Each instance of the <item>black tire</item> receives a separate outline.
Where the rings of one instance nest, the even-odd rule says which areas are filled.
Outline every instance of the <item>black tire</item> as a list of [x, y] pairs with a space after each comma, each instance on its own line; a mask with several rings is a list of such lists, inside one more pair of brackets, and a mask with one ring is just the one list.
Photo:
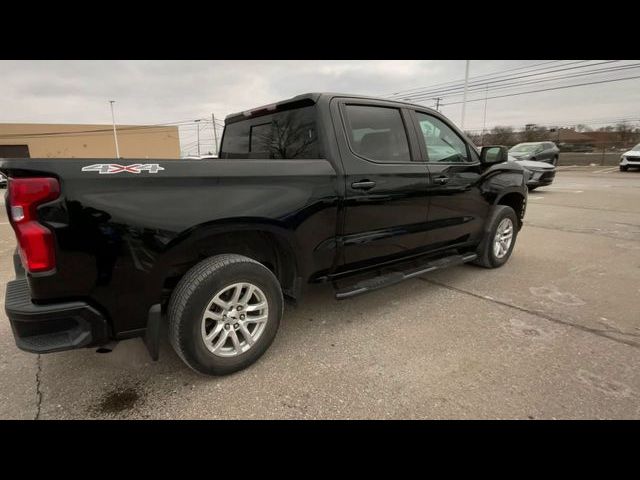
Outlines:
[[[283, 312], [283, 298], [280, 285], [274, 274], [262, 264], [244, 256], [233, 254], [223, 254], [206, 259], [196, 265], [184, 275], [171, 295], [168, 308], [169, 332], [169, 340], [179, 357], [190, 367], [197, 372], [209, 375], [226, 375], [245, 368], [255, 362], [268, 348], [275, 338]], [[249, 282], [260, 288], [266, 297], [269, 308], [266, 325], [263, 332], [254, 345], [245, 352], [232, 357], [223, 357], [215, 355], [206, 348], [201, 332], [202, 316], [209, 302], [215, 294], [227, 286], [239, 282]]]
[[[477, 250], [478, 258], [472, 263], [487, 268], [497, 268], [505, 264], [510, 257], [514, 248], [517, 238], [519, 224], [516, 213], [511, 207], [503, 205], [495, 205], [491, 215], [487, 222], [483, 238]], [[510, 218], [513, 225], [513, 235], [511, 243], [507, 252], [502, 258], [497, 258], [494, 253], [493, 246], [493, 241], [499, 224], [505, 218]]]
[[626, 166], [621, 166], [619, 167], [620, 171], [621, 171], [625, 172], [629, 170], [627, 169], [630, 167]]

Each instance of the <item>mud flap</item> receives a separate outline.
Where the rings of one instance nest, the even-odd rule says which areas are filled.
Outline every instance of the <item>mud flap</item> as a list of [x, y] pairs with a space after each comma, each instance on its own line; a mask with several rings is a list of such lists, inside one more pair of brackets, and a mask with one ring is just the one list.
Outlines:
[[153, 361], [157, 361], [159, 358], [159, 343], [161, 319], [161, 304], [154, 304], [149, 310], [146, 331], [143, 339], [146, 346]]

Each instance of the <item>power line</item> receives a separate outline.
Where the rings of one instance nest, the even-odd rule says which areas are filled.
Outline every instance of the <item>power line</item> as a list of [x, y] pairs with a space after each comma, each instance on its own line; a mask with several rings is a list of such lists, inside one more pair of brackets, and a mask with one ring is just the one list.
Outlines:
[[[531, 69], [537, 66], [545, 65], [546, 64], [562, 62], [562, 60], [555, 60], [553, 61], [549, 61], [527, 66], [523, 66], [515, 68], [498, 71], [482, 75], [472, 77], [470, 78], [474, 80], [479, 78], [495, 76], [496, 75], [501, 75], [507, 72], [525, 69]], [[410, 89], [404, 90], [391, 94], [385, 95], [385, 97], [400, 96], [404, 95], [410, 92], [417, 90], [421, 90], [428, 87], [415, 87]], [[450, 81], [433, 84], [429, 88], [438, 86], [447, 85], [453, 84], [459, 82], [459, 79], [454, 81]], [[570, 62], [573, 63], [580, 63], [578, 62]], [[587, 62], [585, 61], [579, 61], [582, 62]], [[571, 63], [565, 64], [567, 65]]]
[[[519, 81], [510, 84], [498, 85], [491, 87], [487, 84], [470, 89], [469, 92], [479, 92], [494, 91], [520, 87], [520, 86], [559, 81], [583, 76], [600, 75], [608, 74], [640, 67], [640, 63], [634, 63], [636, 64], [631, 64], [613, 67], [591, 70], [584, 72], [569, 74], [564, 74], [542, 79], [535, 80]], [[460, 96], [462, 93], [452, 93], [448, 94], [441, 94], [441, 97], [449, 97]], [[430, 97], [425, 99], [432, 99]]]
[[[523, 73], [529, 76], [537, 76], [555, 72], [562, 69], [567, 69], [584, 68], [597, 65], [592, 63], [588, 65], [584, 65], [574, 66], [575, 63], [585, 63], [591, 61], [578, 61], [576, 62], [570, 62], [551, 67], [538, 68], [514, 75], [512, 74], [506, 75], [503, 73], [495, 74], [488, 78], [471, 77], [471, 84], [476, 85], [490, 83], [496, 83], [502, 81], [506, 81], [524, 77]], [[442, 92], [454, 90], [462, 88], [464, 84], [464, 80], [457, 80], [445, 86], [438, 87], [438, 84], [428, 87], [424, 87], [415, 92], [408, 94], [409, 97], [413, 97], [428, 94], [433, 94], [433, 92]], [[573, 67], [567, 67], [570, 65], [574, 65]]]
[[[112, 128], [105, 128], [103, 129], [82, 130], [72, 131], [36, 132], [31, 133], [1, 134], [0, 138], [28, 138], [39, 137], [62, 136], [71, 136], [87, 134], [112, 134]], [[158, 130], [164, 127], [176, 126], [179, 127], [182, 125], [195, 122], [193, 120], [189, 121], [170, 122], [159, 124], [133, 126], [127, 127], [118, 127], [118, 132], [154, 129]]]
[[[563, 81], [579, 77], [604, 76], [606, 77], [603, 79], [611, 79], [616, 78], [610, 74], [640, 68], [640, 64], [636, 64], [622, 67], [617, 67], [610, 69], [558, 76], [553, 78], [515, 82], [515, 83], [485, 88], [480, 87], [469, 90], [473, 93], [482, 92], [482, 93], [499, 91], [504, 90], [510, 90], [529, 85], [548, 83], [551, 86], [561, 85]], [[458, 97], [462, 95], [459, 93], [441, 95], [445, 98]], [[422, 101], [429, 100], [428, 99], [418, 100]]]
[[[43, 135], [35, 134], [37, 135], [23, 134], [7, 134], [0, 135], [0, 140], [12, 140], [14, 139], [23, 140], [49, 138], [85, 137], [89, 135], [88, 133], [80, 133], [71, 132], [67, 133], [63, 133], [55, 135]], [[143, 131], [123, 131], [118, 128], [118, 136], [131, 135], [158, 134], [165, 133], [171, 134], [177, 131], [167, 128], [160, 128], [152, 130], [148, 129]], [[110, 132], [99, 132], [92, 135], [97, 136], [109, 135]], [[177, 134], [181, 133], [178, 129]]]
[[[550, 88], [545, 89], [533, 90], [523, 92], [501, 95], [500, 96], [486, 97], [489, 99], [502, 98], [534, 93], [556, 90], [596, 84], [610, 83], [620, 81], [640, 78], [640, 76], [631, 76], [633, 77], [628, 77], [590, 82]], [[485, 98], [480, 98], [478, 99], [466, 100], [469, 102], [483, 101]], [[453, 102], [446, 104], [446, 106], [455, 105], [463, 102]]]
[[[445, 91], [461, 88], [464, 84], [464, 80], [455, 80], [457, 81], [447, 82], [440, 84], [436, 84], [418, 89], [412, 93], [408, 93], [402, 94], [402, 96], [413, 97], [417, 95], [432, 94], [432, 92]], [[499, 73], [497, 72], [488, 77], [482, 78], [481, 76], [471, 77], [470, 79], [472, 84], [481, 84], [495, 82], [501, 80], [507, 80], [515, 78], [514, 74], [505, 75], [505, 71]], [[588, 60], [576, 61], [550, 67], [530, 69], [529, 71], [519, 72], [535, 75], [542, 75], [550, 72], [559, 67], [565, 67], [579, 63], [592, 62]], [[585, 67], [592, 66], [594, 64], [582, 66]]]
[[[609, 63], [618, 62], [616, 59], [611, 61], [605, 61], [588, 65], [582, 65], [570, 67], [552, 69], [537, 73], [529, 73], [525, 75], [507, 76], [503, 78], [484, 81], [477, 81], [469, 82], [469, 87], [483, 86], [486, 84], [492, 84], [510, 81], [525, 78], [546, 75], [553, 73], [591, 67]], [[463, 83], [455, 86], [449, 87], [442, 89], [430, 89], [414, 93], [416, 94], [407, 95], [407, 99], [416, 100], [421, 99], [428, 96], [449, 94], [456, 91], [460, 91], [463, 87]]]

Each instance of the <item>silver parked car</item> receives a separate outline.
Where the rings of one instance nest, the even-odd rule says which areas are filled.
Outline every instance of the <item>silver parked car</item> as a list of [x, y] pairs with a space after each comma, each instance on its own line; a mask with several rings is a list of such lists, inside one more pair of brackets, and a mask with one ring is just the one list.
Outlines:
[[[556, 165], [534, 160], [529, 160], [522, 158], [518, 158], [509, 153], [508, 157], [508, 161], [517, 162], [528, 172], [527, 185], [528, 190], [532, 191], [539, 187], [546, 186], [552, 184], [556, 174]], [[483, 147], [476, 147], [479, 153]]]
[[556, 173], [556, 168], [553, 164], [549, 164], [545, 162], [530, 160], [525, 160], [519, 159], [511, 155], [508, 156], [508, 161], [517, 162], [530, 173], [527, 182], [527, 188], [531, 191], [539, 187], [550, 185], [554, 180]]
[[544, 141], [546, 142], [527, 142], [518, 144], [514, 146], [509, 150], [509, 154], [519, 160], [523, 160], [540, 161], [548, 163], [555, 166], [557, 165], [560, 149], [552, 142]]

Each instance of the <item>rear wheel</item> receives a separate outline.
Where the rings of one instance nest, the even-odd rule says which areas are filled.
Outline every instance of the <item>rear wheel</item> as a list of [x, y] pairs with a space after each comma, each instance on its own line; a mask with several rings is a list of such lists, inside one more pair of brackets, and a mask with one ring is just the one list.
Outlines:
[[283, 299], [279, 282], [272, 272], [263, 265], [249, 258], [238, 255], [225, 254], [208, 258], [195, 266], [181, 279], [171, 297], [168, 309], [170, 342], [177, 353], [188, 366], [201, 373], [212, 375], [224, 375], [243, 369], [255, 362], [269, 347], [276, 335], [283, 310]]
[[516, 242], [518, 230], [518, 221], [516, 213], [511, 207], [503, 205], [496, 205], [489, 220], [488, 227], [485, 231], [484, 237], [478, 249], [478, 258], [473, 262], [486, 268], [497, 268], [505, 264], [510, 257]]

